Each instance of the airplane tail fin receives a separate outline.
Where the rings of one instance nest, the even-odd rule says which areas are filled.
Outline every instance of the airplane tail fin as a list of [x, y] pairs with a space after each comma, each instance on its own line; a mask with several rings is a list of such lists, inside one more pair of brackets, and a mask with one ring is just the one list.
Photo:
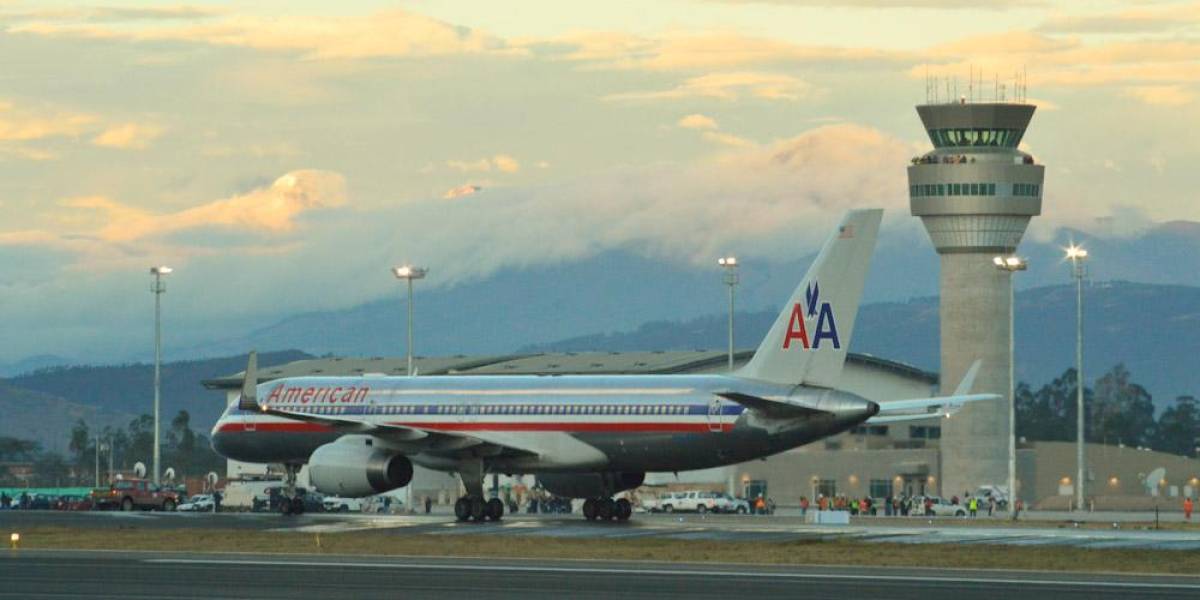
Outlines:
[[258, 381], [257, 376], [257, 352], [252, 350], [249, 354], [247, 366], [245, 372], [240, 396], [238, 402], [239, 409], [257, 411], [261, 409], [257, 401], [256, 393], [256, 389]]
[[882, 208], [849, 211], [822, 248], [806, 275], [795, 290], [750, 361], [737, 372], [737, 376], [778, 383], [833, 387], [838, 381], [849, 345], [859, 304], [882, 216]]

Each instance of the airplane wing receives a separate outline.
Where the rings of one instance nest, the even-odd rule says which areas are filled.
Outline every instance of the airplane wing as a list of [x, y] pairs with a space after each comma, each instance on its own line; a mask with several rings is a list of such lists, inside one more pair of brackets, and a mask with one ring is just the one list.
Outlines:
[[879, 413], [866, 421], [866, 424], [879, 424], [923, 420], [934, 418], [948, 418], [968, 403], [989, 400], [996, 400], [1002, 397], [997, 394], [969, 394], [981, 364], [981, 360], [976, 360], [968, 370], [952, 395], [948, 396], [881, 402]]

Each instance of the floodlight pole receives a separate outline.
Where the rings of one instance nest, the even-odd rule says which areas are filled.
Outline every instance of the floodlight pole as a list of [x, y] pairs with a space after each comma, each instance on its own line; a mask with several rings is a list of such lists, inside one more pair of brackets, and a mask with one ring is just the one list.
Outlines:
[[391, 269], [397, 279], [406, 280], [407, 284], [407, 373], [410, 377], [414, 375], [413, 364], [413, 279], [423, 279], [426, 275], [429, 269], [406, 264]]
[[1020, 257], [1014, 255], [1009, 257], [998, 256], [994, 258], [994, 264], [999, 270], [1008, 272], [1010, 297], [1009, 312], [1009, 386], [1008, 417], [1010, 429], [1008, 438], [1008, 510], [1013, 512], [1017, 498], [1016, 487], [1016, 429], [1015, 406], [1015, 290], [1014, 276], [1016, 272], [1028, 269], [1028, 263]]
[[1067, 257], [1072, 263], [1072, 270], [1077, 286], [1076, 350], [1077, 400], [1077, 438], [1076, 442], [1077, 458], [1077, 473], [1075, 489], [1075, 498], [1076, 510], [1084, 511], [1085, 438], [1083, 358], [1082, 282], [1084, 275], [1084, 261], [1088, 254], [1086, 250], [1072, 245], [1067, 251]]
[[734, 368], [735, 339], [734, 334], [735, 292], [736, 285], [739, 283], [738, 264], [736, 257], [731, 256], [718, 259], [718, 264], [725, 269], [724, 282], [729, 289], [728, 333], [728, 349], [727, 353], [728, 369], [732, 372]]
[[150, 270], [154, 278], [152, 289], [155, 297], [155, 354], [154, 377], [154, 397], [153, 416], [154, 420], [153, 461], [153, 470], [152, 481], [157, 486], [160, 482], [160, 428], [161, 362], [161, 296], [166, 290], [163, 276], [172, 272], [171, 267], [159, 266]]

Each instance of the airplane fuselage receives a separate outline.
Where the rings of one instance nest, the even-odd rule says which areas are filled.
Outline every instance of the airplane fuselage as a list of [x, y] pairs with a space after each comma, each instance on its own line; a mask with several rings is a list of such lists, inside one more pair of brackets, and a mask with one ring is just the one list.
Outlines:
[[[500, 472], [684, 471], [726, 465], [764, 457], [843, 431], [863, 422], [878, 409], [873, 403], [847, 392], [810, 387], [778, 385], [724, 375], [633, 375], [629, 376], [544, 376], [312, 377], [282, 379], [259, 385], [255, 394], [264, 405], [305, 414], [455, 434], [455, 438], [543, 449], [534, 453], [501, 453], [482, 457], [487, 471]], [[327, 425], [241, 410], [234, 401], [213, 429], [213, 445], [220, 454], [242, 462], [303, 464], [317, 448], [347, 434]], [[812, 408], [812, 415], [776, 418], [717, 395], [733, 392]], [[463, 448], [433, 445], [408, 454], [414, 463], [452, 472]]]

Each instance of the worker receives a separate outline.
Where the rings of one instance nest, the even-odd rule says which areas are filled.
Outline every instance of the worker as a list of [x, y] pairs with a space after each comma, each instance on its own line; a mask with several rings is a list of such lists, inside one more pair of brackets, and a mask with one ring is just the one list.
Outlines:
[[1190, 521], [1193, 509], [1193, 501], [1191, 497], [1185, 497], [1183, 508], [1184, 507], [1185, 520]]

